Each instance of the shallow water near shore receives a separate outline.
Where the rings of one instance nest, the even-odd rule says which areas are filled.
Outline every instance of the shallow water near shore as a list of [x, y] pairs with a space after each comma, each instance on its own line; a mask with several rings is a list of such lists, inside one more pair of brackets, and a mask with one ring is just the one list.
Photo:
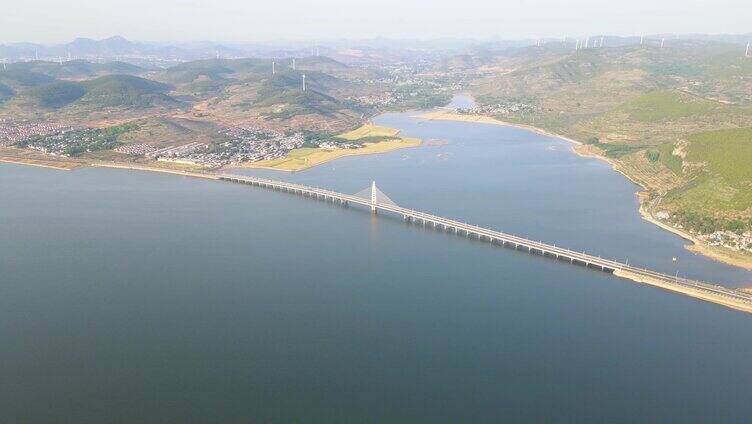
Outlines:
[[[144, 172], [109, 169], [82, 169], [66, 172], [0, 163], [0, 387], [0, 422], [98, 422], [118, 420], [147, 422], [310, 421], [344, 422], [533, 421], [632, 422], [643, 416], [646, 421], [739, 422], [752, 415], [748, 386], [752, 373], [745, 365], [752, 354], [752, 316], [564, 263], [412, 225], [390, 217], [242, 185]], [[369, 186], [372, 180], [398, 204], [684, 276], [736, 285], [752, 282], [752, 274], [686, 252], [683, 240], [640, 219], [634, 194], [638, 188], [601, 161], [574, 156], [566, 142], [513, 128], [471, 123], [417, 120], [407, 113], [381, 115], [375, 123], [400, 128], [404, 135], [443, 141], [383, 155], [345, 158], [303, 172], [241, 171], [353, 193]]]

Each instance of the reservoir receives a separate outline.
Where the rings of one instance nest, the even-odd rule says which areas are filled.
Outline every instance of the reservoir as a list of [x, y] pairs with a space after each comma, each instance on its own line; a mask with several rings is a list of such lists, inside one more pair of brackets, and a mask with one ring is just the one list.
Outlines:
[[[409, 224], [394, 218], [242, 185], [144, 172], [97, 168], [67, 172], [0, 163], [0, 422], [499, 422], [594, 422], [744, 422], [751, 415], [752, 316], [580, 267]], [[374, 121], [425, 141], [422, 146], [381, 155], [344, 158], [298, 173], [251, 170], [233, 171], [354, 193], [375, 183], [400, 205], [678, 275], [736, 286], [752, 283], [752, 274], [687, 252], [682, 239], [639, 218], [635, 193], [639, 188], [601, 161], [573, 155], [567, 142], [518, 129], [492, 125], [415, 119], [416, 113], [383, 114]]]

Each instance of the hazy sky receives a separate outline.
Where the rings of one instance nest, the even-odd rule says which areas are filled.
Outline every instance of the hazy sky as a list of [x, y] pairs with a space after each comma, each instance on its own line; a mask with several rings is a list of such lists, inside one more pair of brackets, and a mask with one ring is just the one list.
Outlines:
[[345, 0], [86, 0], [4, 0], [0, 13], [0, 43], [23, 41], [44, 42], [63, 42], [79, 36], [97, 38], [121, 35], [133, 40], [160, 41], [210, 40], [219, 41], [254, 41], [383, 37], [396, 38], [435, 38], [439, 37], [480, 38], [494, 37], [511, 38], [595, 34], [635, 35], [641, 33], [752, 33], [752, 2], [748, 0], [591, 0], [556, 1], [552, 0], [375, 0], [367, 1]]

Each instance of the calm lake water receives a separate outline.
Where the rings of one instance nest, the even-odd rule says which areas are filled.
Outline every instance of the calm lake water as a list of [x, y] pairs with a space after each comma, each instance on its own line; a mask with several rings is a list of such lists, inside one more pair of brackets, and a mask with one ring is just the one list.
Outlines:
[[[745, 422], [752, 414], [752, 316], [578, 267], [407, 224], [398, 219], [242, 185], [125, 170], [85, 169], [67, 172], [0, 163], [0, 422], [496, 422], [500, 421], [611, 422]], [[575, 156], [563, 141], [501, 126], [416, 120], [409, 113], [379, 116], [377, 123], [401, 128], [404, 134], [439, 141], [384, 155], [342, 159], [301, 173], [247, 172], [355, 193], [375, 181], [398, 204], [686, 276], [737, 285], [752, 282], [752, 274], [697, 257], [683, 249], [683, 240], [642, 220], [637, 213], [636, 188], [602, 161]]]

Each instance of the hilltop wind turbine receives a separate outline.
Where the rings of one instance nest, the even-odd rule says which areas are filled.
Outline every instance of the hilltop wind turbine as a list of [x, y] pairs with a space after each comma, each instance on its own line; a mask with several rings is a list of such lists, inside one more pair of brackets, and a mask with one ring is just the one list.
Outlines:
[[751, 51], [750, 44], [748, 41], [745, 52], [745, 57], [752, 57], [752, 53]]
[[272, 60], [272, 75], [275, 75], [275, 62], [276, 61]]
[[602, 48], [603, 46], [604, 40], [604, 36], [601, 36], [599, 46], [600, 47]]
[[62, 65], [63, 63], [62, 57], [60, 56], [59, 55], [58, 60], [59, 64]]
[[641, 34], [640, 39], [640, 45], [643, 45], [644, 39], [644, 35]]
[[586, 50], [589, 46], [589, 37], [590, 36], [586, 37], [585, 44], [585, 48]]
[[4, 57], [2, 60], [3, 66], [3, 70], [4, 70], [8, 69], [6, 67], [6, 60]]
[[664, 47], [665, 39], [666, 38], [662, 38], [661, 41], [660, 48], [662, 49]]
[[306, 84], [305, 80], [306, 78], [305, 74], [302, 74], [302, 91], [305, 92], [306, 90]]

